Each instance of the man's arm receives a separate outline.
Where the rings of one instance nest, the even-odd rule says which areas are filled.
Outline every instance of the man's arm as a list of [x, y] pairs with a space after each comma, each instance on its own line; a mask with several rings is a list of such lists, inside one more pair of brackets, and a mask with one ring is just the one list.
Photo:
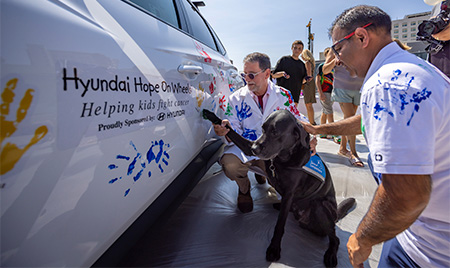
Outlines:
[[359, 267], [369, 256], [371, 252], [372, 246], [392, 238], [406, 229], [418, 218], [429, 202], [431, 191], [431, 179], [429, 175], [401, 175], [383, 174], [382, 183], [377, 190], [367, 213], [362, 220], [355, 233], [349, 239], [347, 246], [351, 263], [355, 267]]
[[287, 79], [289, 79], [290, 76], [284, 71], [279, 71], [281, 72], [277, 72], [272, 75], [273, 78], [277, 78], [284, 77]]
[[322, 90], [321, 84], [320, 79], [321, 81], [321, 75], [320, 74], [316, 75], [316, 81], [315, 79], [316, 87], [318, 90], [320, 100], [325, 101], [326, 98]]
[[322, 125], [318, 125], [314, 126], [308, 123], [302, 122], [305, 129], [308, 133], [316, 135], [316, 134], [337, 135], [356, 135], [361, 134], [361, 115], [356, 115], [351, 117], [331, 123], [326, 124]]
[[335, 57], [330, 57], [326, 59], [322, 68], [323, 68], [323, 73], [328, 74], [326, 73], [331, 73], [336, 64], [336, 60]]

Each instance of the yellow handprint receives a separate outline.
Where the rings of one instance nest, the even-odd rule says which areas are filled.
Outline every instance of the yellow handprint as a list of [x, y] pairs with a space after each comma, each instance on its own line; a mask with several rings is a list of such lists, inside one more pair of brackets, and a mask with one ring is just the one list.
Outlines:
[[3, 146], [4, 139], [10, 137], [16, 130], [18, 125], [26, 116], [33, 98], [34, 89], [28, 89], [21, 101], [17, 110], [16, 121], [10, 121], [6, 120], [6, 116], [9, 115], [9, 110], [10, 103], [12, 103], [15, 95], [13, 91], [16, 87], [18, 80], [16, 77], [7, 82], [4, 90], [1, 96], [2, 100], [2, 104], [0, 106], [0, 143], [1, 147], [0, 158], [0, 175], [2, 175], [13, 169], [15, 165], [21, 158], [28, 149], [42, 139], [47, 134], [48, 130], [46, 126], [41, 126], [36, 129], [33, 137], [27, 145], [22, 149], [18, 148], [16, 144], [7, 143]]

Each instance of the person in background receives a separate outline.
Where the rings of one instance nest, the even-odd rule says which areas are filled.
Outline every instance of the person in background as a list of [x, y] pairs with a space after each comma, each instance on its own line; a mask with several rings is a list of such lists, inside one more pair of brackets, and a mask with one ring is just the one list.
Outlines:
[[[332, 102], [338, 102], [345, 118], [351, 117], [355, 115], [360, 104], [360, 97], [361, 95], [360, 90], [363, 83], [363, 79], [358, 77], [352, 77], [343, 66], [336, 65], [337, 58], [334, 59], [325, 64], [323, 68], [324, 72], [331, 72], [334, 68], [334, 77], [333, 90], [331, 96]], [[364, 163], [360, 159], [356, 150], [356, 135], [351, 135], [347, 136], [343, 134], [337, 154], [349, 159], [350, 164], [355, 167], [364, 167]], [[350, 148], [350, 152], [347, 148], [347, 142]]]
[[[436, 66], [439, 69], [448, 77], [450, 77], [450, 23], [446, 22], [448, 23], [445, 28], [438, 32], [434, 34], [432, 34], [432, 38], [442, 43], [442, 47], [439, 51], [431, 52], [429, 53], [428, 58], [429, 62]], [[432, 11], [432, 17], [435, 17], [446, 8], [447, 19], [449, 19], [450, 9], [450, 0], [446, 0], [444, 1], [431, 1], [436, 3], [435, 4]], [[424, 2], [427, 3], [427, 1]]]
[[363, 133], [369, 149], [373, 172], [381, 174], [381, 180], [368, 211], [361, 221], [355, 233], [350, 236], [347, 246], [350, 261], [353, 267], [363, 267], [363, 262], [367, 260], [374, 245], [384, 242], [379, 262], [379, 267], [450, 267], [450, 148], [448, 144], [450, 137], [450, 79], [432, 65], [399, 47], [391, 38], [391, 19], [386, 13], [377, 7], [361, 5], [346, 10], [336, 18], [329, 31], [333, 41], [332, 49], [338, 60], [336, 65], [342, 65], [353, 75], [365, 78], [361, 91], [361, 114], [330, 124], [315, 126], [304, 123], [305, 130], [313, 134], [336, 134], [349, 135]]
[[[255, 177], [258, 183], [262, 184], [266, 182], [266, 175], [264, 161], [254, 157], [247, 156], [225, 136], [229, 130], [224, 126], [229, 125], [240, 135], [250, 140], [256, 140], [262, 133], [262, 125], [266, 118], [273, 112], [280, 109], [284, 109], [289, 110], [299, 121], [308, 122], [307, 118], [298, 111], [290, 93], [287, 89], [277, 86], [269, 80], [271, 72], [270, 69], [270, 59], [266, 54], [255, 52], [248, 55], [244, 58], [244, 70], [243, 76], [247, 83], [247, 85], [234, 92], [229, 98], [229, 105], [233, 108], [227, 114], [228, 117], [222, 121], [222, 125], [214, 125], [214, 129], [216, 134], [223, 137], [227, 146], [219, 160], [220, 165], [221, 165], [226, 176], [237, 183], [239, 191], [237, 201], [238, 209], [243, 213], [247, 213], [253, 210], [253, 201], [251, 195], [251, 185], [248, 176], [248, 171], [251, 170], [256, 173]], [[314, 155], [315, 153], [316, 139], [311, 139], [310, 146]]]
[[[317, 68], [317, 73], [315, 81], [319, 94], [322, 107], [322, 112], [320, 122], [321, 125], [334, 122], [333, 103], [331, 99], [331, 95], [333, 88], [334, 73], [334, 69], [332, 69], [327, 72], [323, 72], [323, 66], [334, 60], [334, 55], [329, 47], [324, 50], [324, 55], [326, 59], [324, 63], [319, 64]], [[320, 138], [327, 138], [327, 135], [321, 135]]]
[[307, 115], [308, 119], [311, 124], [315, 125], [314, 112], [313, 103], [316, 103], [316, 88], [314, 78], [315, 62], [314, 58], [312, 54], [308, 49], [304, 49], [300, 56], [305, 63], [306, 71], [307, 75], [305, 79], [306, 81], [303, 87], [303, 94], [304, 102], [306, 107]]
[[409, 50], [412, 48], [406, 44], [402, 42], [398, 39], [397, 38], [393, 38], [393, 41], [397, 43], [401, 49], [402, 48], [404, 50]]
[[306, 75], [306, 69], [305, 65], [299, 57], [303, 50], [304, 46], [302, 41], [298, 40], [293, 42], [291, 47], [292, 55], [288, 56], [284, 56], [279, 59], [274, 69], [272, 77], [277, 79], [277, 85], [289, 90], [290, 91], [296, 105], [298, 104], [300, 96], [301, 89], [305, 79]]

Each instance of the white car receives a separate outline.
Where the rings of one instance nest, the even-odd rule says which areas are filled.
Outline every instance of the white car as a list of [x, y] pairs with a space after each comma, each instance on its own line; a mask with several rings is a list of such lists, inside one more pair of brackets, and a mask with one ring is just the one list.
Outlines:
[[119, 259], [126, 250], [125, 245], [133, 243], [166, 209], [173, 199], [182, 197], [186, 186], [192, 187], [211, 164], [221, 143], [216, 138], [210, 123], [202, 118], [201, 111], [205, 108], [223, 116], [227, 109], [227, 96], [242, 85], [242, 81], [217, 36], [192, 3], [185, 0], [1, 0], [1, 87], [0, 126], [1, 266], [80, 267], [107, 264]]

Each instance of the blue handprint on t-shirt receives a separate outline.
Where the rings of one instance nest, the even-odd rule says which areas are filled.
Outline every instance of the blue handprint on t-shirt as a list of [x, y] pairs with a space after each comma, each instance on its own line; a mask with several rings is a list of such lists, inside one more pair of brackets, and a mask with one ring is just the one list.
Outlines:
[[241, 109], [238, 108], [238, 105], [235, 106], [236, 111], [237, 113], [237, 117], [240, 122], [241, 122], [245, 119], [250, 117], [253, 114], [250, 112], [250, 108], [251, 109], [249, 105], [243, 101], [241, 103]]

